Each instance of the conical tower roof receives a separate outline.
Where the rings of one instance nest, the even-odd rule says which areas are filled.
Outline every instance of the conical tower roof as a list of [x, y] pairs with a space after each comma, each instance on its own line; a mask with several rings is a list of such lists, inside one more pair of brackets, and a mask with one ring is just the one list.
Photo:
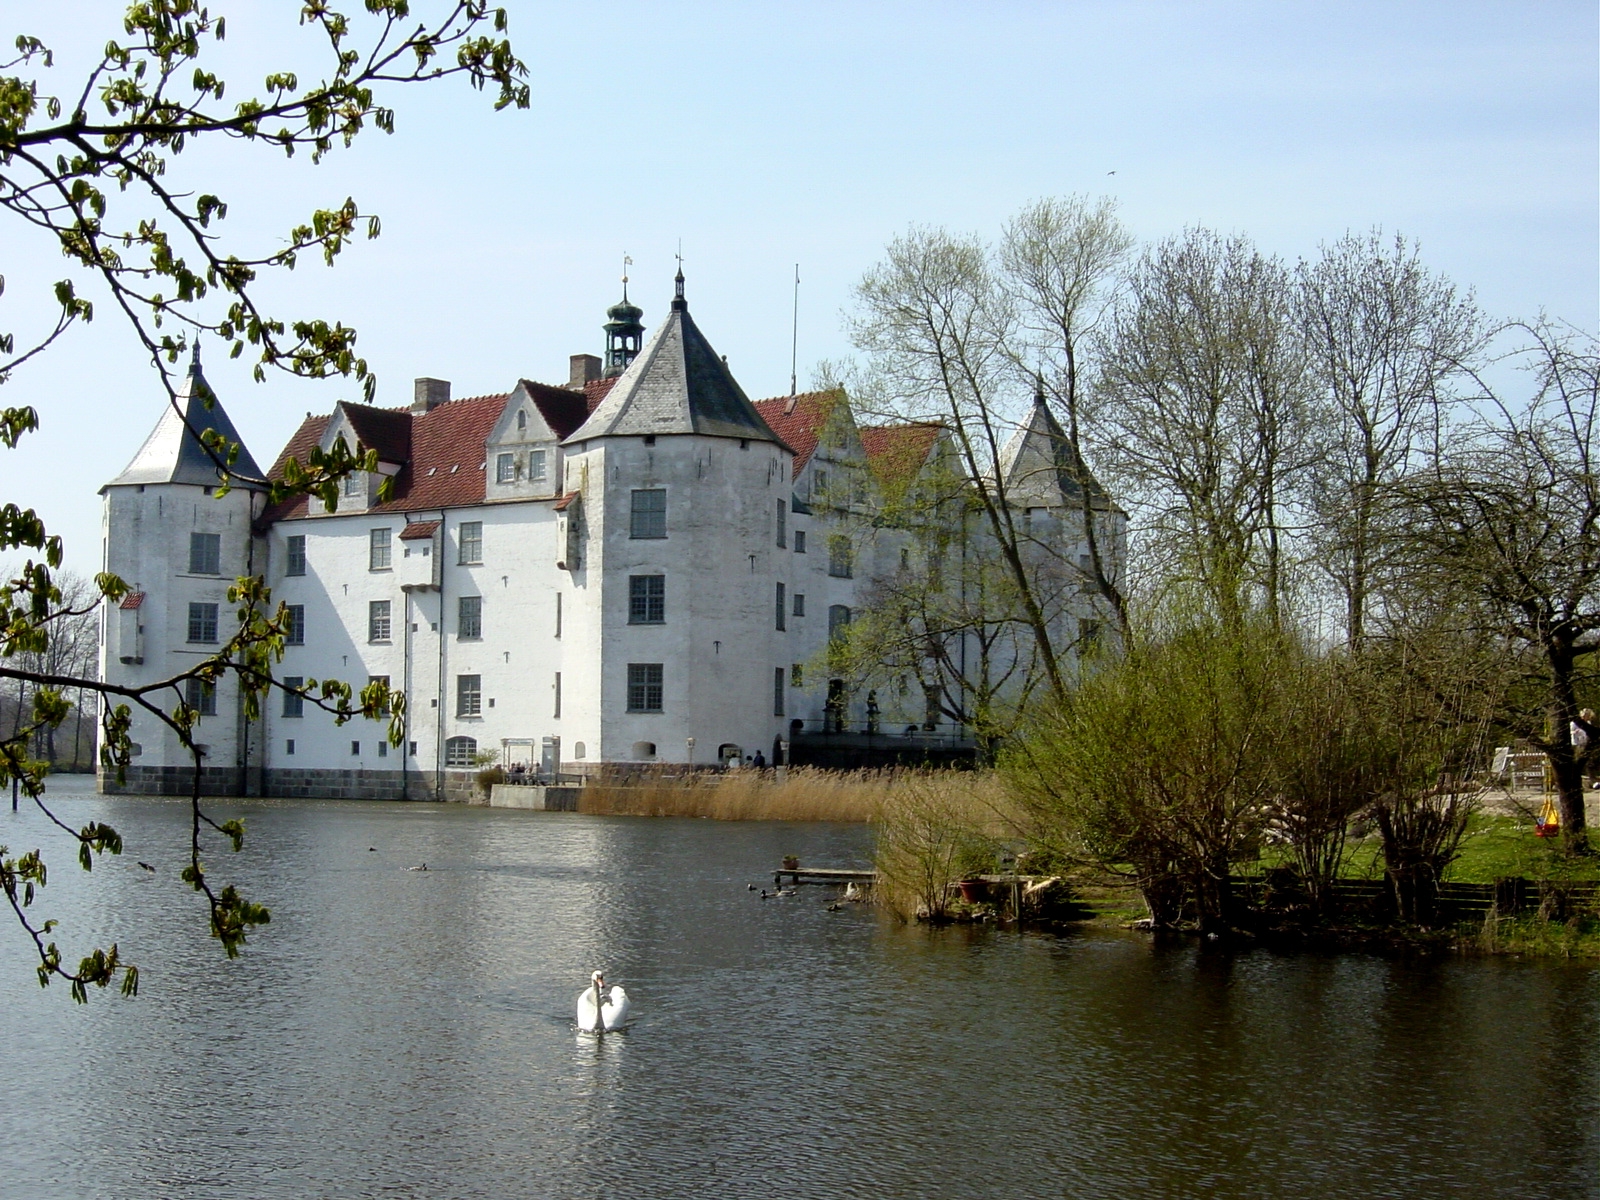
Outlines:
[[998, 466], [998, 475], [1003, 494], [1008, 502], [1019, 507], [1035, 506], [1048, 507], [1069, 503], [1081, 504], [1080, 480], [1087, 489], [1093, 508], [1111, 508], [1110, 500], [1049, 408], [1041, 392], [1037, 394], [1028, 417], [1018, 428], [1001, 451]]
[[[259, 479], [263, 475], [203, 375], [200, 364], [198, 343], [188, 372], [176, 392], [182, 415], [171, 405], [166, 406], [159, 421], [127, 468], [105, 486], [175, 483], [215, 486], [222, 481], [216, 464], [195, 434], [212, 429], [227, 441], [241, 446], [233, 468], [235, 474]], [[240, 487], [260, 486], [241, 482]]]
[[682, 294], [682, 275], [678, 276], [678, 293], [669, 315], [582, 426], [565, 440], [567, 445], [606, 436], [693, 434], [720, 437], [756, 439], [784, 445], [763, 419], [692, 319]]

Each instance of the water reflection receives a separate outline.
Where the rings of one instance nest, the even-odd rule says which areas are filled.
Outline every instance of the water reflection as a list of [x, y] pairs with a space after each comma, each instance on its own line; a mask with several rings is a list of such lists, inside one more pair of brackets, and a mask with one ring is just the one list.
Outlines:
[[[128, 838], [129, 854], [48, 899], [68, 938], [114, 937], [146, 968], [142, 998], [130, 1004], [99, 996], [86, 1011], [36, 987], [20, 940], [0, 935], [0, 1000], [10, 1078], [41, 1082], [0, 1124], [0, 1157], [50, 1196], [104, 1195], [108, 1178], [127, 1196], [680, 1196], [818, 1192], [833, 1196], [1179, 1196], [1594, 1195], [1600, 1174], [1600, 983], [1589, 969], [1515, 962], [1221, 954], [1121, 937], [1016, 935], [988, 929], [908, 930], [859, 905], [829, 914], [821, 889], [766, 904], [747, 891], [785, 852], [840, 865], [865, 865], [869, 849], [863, 829], [606, 819], [426, 806], [294, 802], [237, 805], [251, 823], [248, 853], [213, 863], [275, 914], [236, 964], [221, 960], [190, 892], [172, 877], [185, 832], [181, 803], [84, 797], [62, 803], [69, 821], [111, 818]], [[574, 1000], [596, 967], [630, 992], [631, 1029], [598, 1038], [575, 1029]], [[16, 847], [43, 838], [23, 815], [0, 838]], [[165, 868], [155, 879], [133, 865], [140, 856]]]

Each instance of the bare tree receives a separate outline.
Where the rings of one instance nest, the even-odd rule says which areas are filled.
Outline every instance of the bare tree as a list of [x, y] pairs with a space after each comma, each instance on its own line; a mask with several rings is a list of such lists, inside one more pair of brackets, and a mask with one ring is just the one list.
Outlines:
[[1063, 417], [1068, 443], [1063, 459], [1069, 466], [1081, 505], [1081, 520], [1090, 560], [1087, 573], [1095, 590], [1108, 602], [1123, 637], [1129, 632], [1127, 603], [1094, 501], [1097, 487], [1085, 463], [1083, 407], [1090, 365], [1084, 344], [1097, 327], [1133, 247], [1133, 239], [1116, 215], [1116, 201], [1105, 196], [1092, 203], [1085, 195], [1042, 199], [1027, 206], [1005, 226], [999, 251], [1003, 285], [1010, 296], [1020, 325], [1011, 345], [1014, 365], [1019, 370], [1037, 369], [1039, 385], [1047, 390]]
[[1548, 755], [1558, 787], [1564, 840], [1573, 850], [1586, 846], [1583, 778], [1569, 731], [1580, 710], [1577, 689], [1581, 666], [1600, 649], [1600, 345], [1594, 336], [1547, 322], [1513, 327], [1527, 339], [1517, 352], [1534, 384], [1529, 400], [1513, 404], [1477, 374], [1482, 393], [1472, 407], [1481, 415], [1460, 427], [1438, 458], [1403, 481], [1395, 527], [1413, 585], [1431, 595], [1434, 604], [1454, 606], [1467, 630], [1526, 649], [1538, 664], [1545, 705], [1543, 726], [1522, 731]]
[[1294, 320], [1289, 274], [1278, 260], [1260, 254], [1246, 239], [1195, 229], [1156, 245], [1142, 256], [1100, 341], [1095, 419], [1120, 483], [1142, 511], [1144, 541], [1172, 581], [1197, 586], [1223, 620], [1232, 626], [1257, 602], [1280, 624], [1285, 593], [1285, 511], [1310, 462], [1304, 400], [1305, 372]]
[[1315, 409], [1321, 447], [1314, 488], [1316, 560], [1342, 597], [1346, 639], [1358, 648], [1366, 634], [1378, 581], [1395, 564], [1395, 544], [1383, 537], [1382, 515], [1388, 491], [1415, 466], [1418, 453], [1425, 455], [1437, 426], [1441, 391], [1482, 343], [1482, 320], [1470, 293], [1463, 294], [1422, 265], [1416, 244], [1398, 235], [1389, 243], [1377, 231], [1364, 235], [1349, 234], [1322, 248], [1319, 258], [1296, 268], [1297, 302], [1304, 340], [1317, 387]]

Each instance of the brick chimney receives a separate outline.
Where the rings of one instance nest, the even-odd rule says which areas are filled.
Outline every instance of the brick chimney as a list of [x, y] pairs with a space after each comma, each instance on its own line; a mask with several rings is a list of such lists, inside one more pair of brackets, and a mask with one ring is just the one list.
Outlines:
[[599, 380], [602, 373], [602, 363], [600, 357], [590, 354], [575, 354], [570, 356], [570, 367], [568, 389], [582, 392], [586, 384]]
[[449, 381], [423, 377], [414, 380], [414, 398], [410, 411], [415, 414], [427, 413], [439, 405], [450, 401], [451, 385]]

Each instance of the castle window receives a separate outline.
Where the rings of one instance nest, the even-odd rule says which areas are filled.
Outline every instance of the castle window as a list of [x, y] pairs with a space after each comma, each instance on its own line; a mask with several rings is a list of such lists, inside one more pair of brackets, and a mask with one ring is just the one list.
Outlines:
[[208, 533], [191, 533], [190, 538], [189, 563], [189, 572], [195, 574], [220, 574], [220, 535]]
[[527, 425], [527, 415], [526, 410], [519, 410], [517, 414], [517, 428], [519, 432], [524, 431]]
[[476, 739], [469, 737], [459, 736], [448, 739], [445, 744], [445, 767], [450, 768], [468, 768], [474, 765], [477, 748]]
[[778, 548], [787, 548], [787, 502], [781, 499], [776, 502], [776, 544]]
[[363, 475], [359, 472], [353, 471], [343, 478], [343, 494], [347, 497], [358, 497], [362, 491]]
[[630, 576], [629, 603], [629, 624], [664, 624], [664, 575], [640, 575]]
[[844, 637], [851, 622], [852, 616], [851, 610], [848, 606], [840, 605], [831, 605], [828, 612], [828, 633], [830, 642], [836, 642]]
[[628, 712], [663, 712], [663, 665], [659, 663], [629, 663], [628, 668], [628, 685], [627, 706]]
[[459, 563], [465, 565], [481, 564], [483, 560], [482, 547], [482, 522], [462, 522], [459, 528]]
[[666, 514], [666, 491], [661, 489], [632, 490], [631, 499], [631, 527], [630, 536], [635, 539], [654, 539], [667, 537]]
[[185, 703], [200, 716], [211, 716], [216, 714], [216, 702], [214, 685], [195, 678], [186, 679]]
[[1103, 623], [1099, 620], [1081, 617], [1078, 621], [1078, 651], [1080, 655], [1088, 654], [1094, 651], [1101, 642], [1103, 634]]
[[391, 637], [391, 602], [387, 600], [369, 601], [369, 642], [388, 642]]
[[853, 578], [853, 555], [851, 542], [848, 536], [836, 535], [829, 538], [829, 575], [833, 577], [846, 578]]
[[286, 566], [285, 575], [290, 576], [302, 576], [306, 574], [306, 540], [304, 535], [294, 535], [286, 538]]
[[463, 640], [478, 639], [482, 637], [482, 598], [477, 596], [461, 596], [458, 601], [458, 638]]
[[286, 605], [287, 628], [286, 637], [287, 644], [296, 645], [303, 645], [305, 641], [305, 610], [303, 605]]
[[375, 571], [391, 569], [391, 540], [392, 530], [387, 527], [370, 529], [369, 562], [369, 570]]
[[801, 554], [806, 553], [806, 540], [807, 536], [805, 530], [796, 530], [793, 535], [794, 547], [794, 551]]
[[456, 715], [460, 717], [479, 716], [482, 710], [481, 675], [457, 675], [457, 708]]
[[561, 718], [562, 684], [561, 672], [555, 672], [553, 687], [553, 718], [557, 719]]
[[784, 582], [778, 582], [775, 586], [775, 627], [777, 631], [786, 631], [787, 606]]
[[805, 600], [806, 598], [804, 593], [794, 593], [793, 615], [797, 617], [803, 617], [805, 614]]
[[357, 740], [352, 740], [351, 745], [351, 756], [359, 756], [360, 752], [360, 742]]
[[387, 742], [380, 739], [376, 744], [376, 748], [377, 756], [381, 758], [387, 757], [389, 747]]
[[282, 679], [283, 689], [282, 716], [286, 718], [302, 718], [304, 710], [304, 697], [299, 691], [304, 685], [304, 677], [290, 676]]
[[295, 739], [286, 739], [286, 754], [291, 756], [295, 754]]
[[500, 484], [514, 483], [516, 476], [515, 456], [510, 453], [502, 453], [497, 456], [496, 463], [496, 481]]
[[218, 639], [218, 605], [214, 603], [203, 603], [191, 602], [188, 606], [188, 620], [187, 641], [191, 643], [216, 643]]
[[529, 481], [541, 481], [545, 479], [546, 473], [546, 451], [542, 450], [529, 451], [527, 469], [527, 473]]
[[773, 687], [773, 716], [781, 716], [785, 715], [784, 699], [785, 693], [785, 669], [781, 666], [774, 668]]

